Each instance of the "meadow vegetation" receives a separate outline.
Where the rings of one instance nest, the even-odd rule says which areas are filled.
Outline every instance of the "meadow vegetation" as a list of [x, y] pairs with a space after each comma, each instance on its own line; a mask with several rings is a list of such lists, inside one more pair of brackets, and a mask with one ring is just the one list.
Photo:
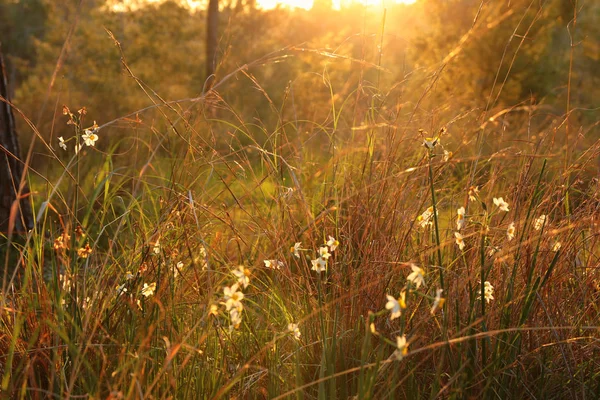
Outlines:
[[203, 67], [204, 13], [170, 2], [127, 12], [111, 12], [102, 1], [58, 6], [56, 1], [34, 0], [21, 2], [0, 1], [5, 20], [0, 34], [15, 39], [3, 44], [12, 73], [16, 112], [37, 225], [26, 236], [2, 237], [3, 277], [0, 301], [0, 391], [12, 398], [400, 399], [405, 398], [600, 398], [600, 136], [598, 112], [600, 93], [600, 5], [559, 0], [492, 2], [418, 0], [415, 5], [390, 5], [386, 10], [353, 5], [337, 10], [260, 10], [248, 5], [222, 4], [219, 63], [213, 87], [206, 87]]

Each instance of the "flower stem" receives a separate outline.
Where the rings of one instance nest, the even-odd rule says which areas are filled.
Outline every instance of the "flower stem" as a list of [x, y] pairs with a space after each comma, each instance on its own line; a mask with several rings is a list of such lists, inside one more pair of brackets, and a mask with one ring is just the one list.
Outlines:
[[440, 240], [439, 229], [436, 200], [434, 187], [432, 166], [431, 165], [431, 160], [432, 158], [430, 154], [429, 161], [429, 177], [431, 194], [433, 206], [433, 215], [434, 219], [435, 235], [439, 268], [439, 277], [440, 287], [444, 290], [444, 278], [442, 262], [442, 257]]

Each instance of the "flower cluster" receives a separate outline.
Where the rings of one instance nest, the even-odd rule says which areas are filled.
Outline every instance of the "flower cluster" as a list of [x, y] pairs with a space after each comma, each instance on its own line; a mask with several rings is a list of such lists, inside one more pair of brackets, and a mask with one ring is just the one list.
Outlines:
[[[407, 309], [407, 293], [414, 293], [433, 300], [432, 306], [430, 312], [433, 316], [437, 310], [443, 307], [445, 300], [442, 296], [443, 289], [437, 289], [434, 297], [427, 296], [419, 293], [418, 290], [421, 286], [425, 286], [425, 271], [420, 267], [410, 262], [411, 273], [407, 277], [407, 284], [404, 289], [400, 292], [400, 296], [397, 298], [391, 295], [386, 294], [387, 301], [384, 308], [390, 313], [390, 322], [402, 316], [402, 310]], [[408, 353], [408, 346], [409, 344], [405, 335], [396, 337], [395, 349], [394, 354], [398, 360], [402, 360]], [[370, 332], [375, 335], [379, 335], [374, 323], [370, 323]], [[390, 340], [385, 339], [388, 343], [392, 344]]]
[[92, 253], [92, 250], [88, 243], [85, 246], [79, 249], [78, 250], [77, 252], [79, 257], [85, 259]]
[[[416, 291], [421, 285], [425, 285], [424, 277], [425, 275], [425, 271], [416, 265], [411, 263], [410, 265], [412, 272], [407, 277], [408, 286], [400, 292], [400, 297], [396, 298], [391, 295], [386, 295], [387, 301], [385, 308], [390, 311], [390, 321], [399, 318], [402, 314], [402, 310], [406, 308], [406, 294], [408, 289], [409, 291], [413, 285]], [[437, 300], [436, 308], [438, 307], [441, 300]], [[440, 296], [441, 292], [439, 292]]]
[[276, 260], [264, 260], [264, 264], [266, 268], [280, 270], [284, 265], [282, 261]]
[[419, 216], [417, 217], [417, 221], [421, 227], [422, 228], [433, 225], [434, 206], [430, 206]]
[[[66, 230], [56, 238], [53, 243], [53, 247], [58, 256], [62, 258], [62, 260], [66, 262], [67, 258], [67, 252], [71, 247], [71, 236]], [[85, 245], [77, 249], [77, 254], [79, 258], [86, 259], [92, 254], [93, 250], [87, 242]], [[80, 241], [86, 236], [81, 226], [77, 226], [75, 230], [76, 239]]]
[[[230, 322], [229, 331], [233, 331], [234, 329], [238, 329], [242, 321], [242, 313], [244, 310], [244, 306], [242, 302], [245, 296], [241, 288], [245, 289], [249, 286], [250, 282], [251, 271], [243, 265], [240, 265], [231, 271], [237, 280], [233, 285], [223, 287], [223, 301], [221, 303], [229, 314], [229, 318]], [[218, 316], [218, 306], [214, 304], [210, 307], [210, 315]]]
[[95, 145], [99, 138], [97, 134], [99, 127], [95, 120], [92, 126], [85, 128], [83, 126], [83, 122], [84, 118], [87, 113], [86, 108], [84, 107], [78, 110], [77, 113], [72, 113], [67, 106], [63, 106], [63, 115], [68, 116], [69, 120], [66, 124], [71, 125], [75, 125], [76, 129], [76, 135], [65, 140], [62, 136], [57, 138], [59, 147], [66, 151], [67, 149], [67, 142], [73, 140], [75, 141], [74, 150], [76, 155], [80, 151], [83, 146], [95, 146]]
[[144, 282], [142, 287], [139, 291], [140, 296], [135, 299], [134, 294], [129, 292], [129, 288], [134, 284], [133, 280], [145, 271], [143, 268], [140, 268], [135, 276], [131, 271], [126, 271], [124, 277], [126, 281], [121, 284], [115, 285], [115, 291], [117, 299], [123, 296], [127, 296], [131, 302], [134, 302], [139, 310], [143, 310], [141, 298], [149, 298], [155, 295], [157, 288], [157, 282], [152, 282], [150, 283]]
[[242, 301], [245, 296], [241, 291], [238, 291], [239, 287], [239, 283], [236, 283], [230, 287], [224, 287], [223, 290], [225, 302], [223, 303], [229, 313], [230, 319], [230, 326], [229, 328], [230, 332], [234, 329], [240, 328], [241, 320], [241, 315], [244, 308]]
[[315, 259], [311, 260], [312, 267], [311, 269], [319, 273], [327, 271], [327, 265], [328, 261], [332, 254], [330, 253], [336, 250], [339, 245], [339, 241], [338, 241], [332, 236], [328, 236], [328, 240], [326, 241], [325, 245], [320, 247], [318, 251], [319, 256]]
[[67, 250], [70, 248], [70, 242], [71, 236], [66, 232], [64, 232], [54, 240], [53, 246], [54, 250], [58, 252], [58, 251]]
[[[466, 244], [463, 235], [459, 231], [466, 227], [466, 211], [464, 207], [460, 207], [457, 211], [457, 230], [454, 234], [455, 238], [455, 242], [461, 251], [465, 248]], [[497, 198], [493, 198], [493, 202], [500, 211], [509, 212], [509, 204], [501, 197]], [[468, 193], [470, 202], [476, 200], [479, 192], [478, 187], [471, 186]], [[515, 225], [513, 221], [507, 229], [507, 238], [509, 241], [513, 239], [515, 235]], [[486, 222], [484, 226], [486, 231], [489, 229]]]

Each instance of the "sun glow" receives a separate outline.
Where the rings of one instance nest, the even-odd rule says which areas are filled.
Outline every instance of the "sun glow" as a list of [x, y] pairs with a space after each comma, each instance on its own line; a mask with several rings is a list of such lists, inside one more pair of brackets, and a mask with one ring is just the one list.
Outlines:
[[[298, 8], [308, 10], [312, 8], [314, 4], [314, 0], [257, 0], [257, 4], [260, 8], [265, 10], [272, 9], [278, 6], [290, 8]], [[334, 9], [338, 10], [342, 8], [342, 6], [347, 6], [353, 4], [361, 4], [368, 7], [384, 7], [390, 4], [412, 4], [416, 2], [416, 0], [387, 0], [389, 1], [381, 0], [333, 0], [332, 5]]]
[[[313, 9], [314, 0], [257, 0], [256, 4], [260, 9], [267, 10], [276, 8], [278, 6], [286, 8], [295, 8], [307, 10]], [[383, 7], [395, 4], [404, 4], [409, 5], [414, 3], [418, 0], [332, 0], [332, 7], [337, 10], [353, 4], [361, 4], [367, 7]], [[130, 10], [134, 10], [151, 3], [161, 3], [167, 0], [113, 0], [107, 2], [110, 8], [114, 11], [120, 12]], [[207, 1], [203, 0], [179, 0], [180, 4], [187, 7], [192, 10], [201, 9], [206, 8]]]

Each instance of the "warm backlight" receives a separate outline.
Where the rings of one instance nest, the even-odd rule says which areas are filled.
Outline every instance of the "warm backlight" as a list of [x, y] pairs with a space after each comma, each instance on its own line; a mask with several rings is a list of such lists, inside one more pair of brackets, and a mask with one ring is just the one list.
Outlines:
[[[257, 0], [257, 6], [264, 10], [273, 9], [279, 5], [283, 7], [304, 9], [308, 10], [313, 7], [314, 0]], [[332, 0], [333, 8], [338, 9], [345, 5], [356, 3], [371, 7], [383, 7], [395, 4], [412, 4], [417, 0]], [[116, 11], [124, 11], [128, 9], [135, 9], [146, 3], [159, 3], [165, 0], [113, 0], [111, 8]], [[186, 5], [191, 9], [202, 8], [206, 7], [206, 0], [179, 0], [182, 4]]]
[[[285, 7], [306, 9], [307, 10], [312, 8], [314, 1], [312, 0], [257, 0], [258, 6], [263, 9], [270, 9], [274, 8], [278, 5]], [[412, 4], [417, 0], [343, 0], [332, 0], [333, 8], [340, 9], [343, 4], [358, 3], [366, 6], [385, 7], [386, 5], [397, 4]]]

